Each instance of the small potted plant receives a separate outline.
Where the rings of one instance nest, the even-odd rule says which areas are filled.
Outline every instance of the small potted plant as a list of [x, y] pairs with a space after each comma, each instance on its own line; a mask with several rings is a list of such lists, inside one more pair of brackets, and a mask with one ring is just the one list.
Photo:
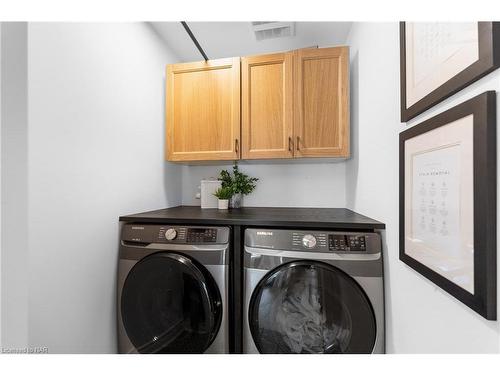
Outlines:
[[226, 187], [223, 186], [221, 187], [215, 191], [214, 196], [218, 197], [218, 209], [223, 210], [227, 210], [229, 205], [229, 200], [232, 196], [233, 195], [233, 191], [231, 187], [226, 186]]
[[220, 172], [219, 180], [223, 181], [222, 182], [222, 187], [227, 187], [231, 188], [232, 192], [232, 197], [229, 205], [233, 208], [238, 208], [242, 206], [243, 196], [251, 193], [255, 189], [258, 178], [252, 178], [245, 174], [240, 171], [236, 162], [233, 167], [233, 176], [228, 171], [224, 170]]

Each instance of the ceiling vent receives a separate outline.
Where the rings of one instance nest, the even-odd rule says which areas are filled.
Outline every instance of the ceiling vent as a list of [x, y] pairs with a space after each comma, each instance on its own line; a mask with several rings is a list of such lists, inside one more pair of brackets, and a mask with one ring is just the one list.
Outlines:
[[270, 39], [286, 37], [291, 37], [295, 35], [295, 22], [288, 22], [266, 21], [257, 21], [252, 23], [252, 27], [257, 41], [260, 41]]

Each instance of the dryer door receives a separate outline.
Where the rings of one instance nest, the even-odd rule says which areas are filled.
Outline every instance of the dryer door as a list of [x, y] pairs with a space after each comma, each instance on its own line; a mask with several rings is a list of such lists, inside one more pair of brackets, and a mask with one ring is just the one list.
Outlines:
[[254, 290], [250, 302], [248, 316], [251, 333], [256, 346], [261, 353], [372, 353], [376, 338], [376, 325], [374, 312], [367, 296], [355, 280], [339, 269], [330, 265], [315, 261], [295, 261], [280, 266], [266, 274]]
[[132, 268], [125, 281], [121, 297], [121, 311], [123, 323], [129, 339], [140, 353], [202, 353], [208, 348], [215, 337], [220, 327], [222, 315], [222, 305], [221, 296], [215, 281], [205, 268], [192, 259], [180, 254], [165, 252], [159, 252], [146, 257], [139, 262]]

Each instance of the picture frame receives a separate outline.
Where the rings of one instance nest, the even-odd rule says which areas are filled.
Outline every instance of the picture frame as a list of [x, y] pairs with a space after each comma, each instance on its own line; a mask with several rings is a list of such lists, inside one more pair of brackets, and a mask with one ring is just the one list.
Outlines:
[[476, 22], [477, 30], [472, 22], [467, 24], [453, 23], [416, 23], [400, 22], [400, 75], [401, 121], [406, 122], [454, 94], [494, 70], [500, 67], [500, 22]]
[[494, 91], [488, 91], [429, 119], [400, 133], [399, 143], [400, 245], [400, 260], [488, 320], [496, 320], [496, 172], [496, 95]]

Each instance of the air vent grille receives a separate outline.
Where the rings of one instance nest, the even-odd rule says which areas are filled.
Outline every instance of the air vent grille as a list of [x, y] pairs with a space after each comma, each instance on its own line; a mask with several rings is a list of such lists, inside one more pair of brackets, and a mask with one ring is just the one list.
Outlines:
[[260, 41], [270, 39], [286, 37], [291, 37], [295, 35], [295, 23], [293, 22], [262, 21], [256, 21], [252, 23], [252, 27], [257, 41]]

